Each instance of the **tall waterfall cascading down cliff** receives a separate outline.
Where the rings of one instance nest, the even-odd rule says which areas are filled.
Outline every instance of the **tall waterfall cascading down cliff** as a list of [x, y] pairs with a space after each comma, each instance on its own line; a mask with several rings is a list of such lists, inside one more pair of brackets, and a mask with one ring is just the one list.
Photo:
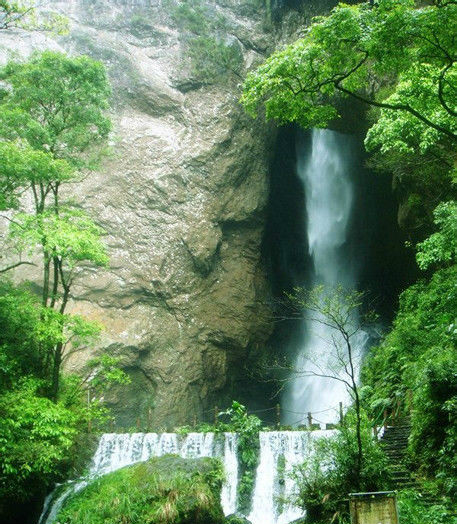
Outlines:
[[[311, 262], [307, 280], [310, 286], [322, 285], [328, 292], [340, 285], [349, 290], [356, 286], [356, 268], [347, 251], [348, 232], [353, 211], [354, 189], [351, 177], [351, 160], [352, 138], [330, 130], [313, 130], [311, 137], [311, 151], [308, 152], [302, 134], [297, 135], [297, 172], [304, 188], [304, 203], [306, 210], [306, 234]], [[344, 383], [329, 376], [337, 375], [337, 366], [341, 367], [335, 355], [335, 346], [339, 344], [338, 335], [323, 318], [315, 315], [310, 320], [304, 311], [305, 317], [302, 336], [294, 362], [294, 373], [282, 397], [286, 424], [296, 424], [297, 413], [317, 412], [322, 421], [335, 421], [339, 403], [347, 401], [348, 395]], [[359, 350], [366, 341], [367, 336], [362, 332], [355, 342]]]

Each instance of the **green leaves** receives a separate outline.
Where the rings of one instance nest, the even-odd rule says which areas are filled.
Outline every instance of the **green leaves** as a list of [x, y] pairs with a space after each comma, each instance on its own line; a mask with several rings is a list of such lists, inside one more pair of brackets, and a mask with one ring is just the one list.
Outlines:
[[68, 458], [68, 453], [76, 433], [76, 418], [72, 412], [60, 406], [41, 396], [37, 392], [41, 384], [35, 380], [25, 379], [16, 388], [0, 396], [0, 411], [3, 415], [0, 419], [0, 495], [12, 497], [16, 500], [23, 500], [27, 494], [23, 489], [27, 482], [40, 481], [46, 485], [56, 478], [56, 469], [59, 463]]
[[227, 20], [215, 9], [199, 0], [185, 0], [177, 5], [171, 7], [171, 15], [175, 22], [183, 31], [183, 40], [186, 45], [190, 62], [191, 74], [200, 82], [209, 84], [223, 80], [224, 76], [231, 74], [240, 75], [243, 63], [243, 57], [240, 45], [236, 40], [227, 41]]
[[75, 170], [67, 161], [54, 158], [51, 153], [34, 149], [18, 140], [7, 142], [0, 142], [0, 210], [15, 208], [19, 207], [19, 198], [24, 188], [38, 183], [48, 184], [52, 182], [65, 182], [71, 180], [75, 175]]
[[355, 477], [354, 472], [356, 468], [357, 454], [356, 419], [353, 412], [348, 412], [344, 423], [333, 436], [321, 438], [311, 441], [312, 451], [305, 462], [295, 467], [292, 476], [297, 483], [298, 489], [291, 502], [307, 510], [307, 515], [311, 522], [346, 522], [345, 518], [348, 511], [347, 503], [342, 495], [355, 490], [374, 491], [385, 489], [388, 481], [386, 477], [387, 461], [386, 456], [378, 444], [373, 438], [371, 424], [364, 412], [362, 419], [362, 429], [361, 433], [364, 453], [363, 466], [359, 482]]
[[88, 164], [81, 153], [95, 146], [106, 138], [111, 128], [110, 120], [104, 115], [103, 110], [108, 108], [110, 90], [104, 66], [86, 56], [68, 57], [62, 53], [47, 51], [34, 54], [28, 62], [10, 61], [0, 72], [0, 78], [10, 86], [2, 100], [2, 110], [0, 114], [0, 134], [9, 139], [16, 137], [25, 139], [33, 148], [51, 152], [55, 157], [63, 158], [80, 167]]
[[99, 239], [103, 230], [94, 223], [84, 212], [63, 207], [58, 214], [51, 210], [46, 211], [38, 215], [30, 215], [23, 213], [16, 215], [10, 227], [10, 237], [19, 252], [27, 251], [32, 254], [38, 247], [42, 248], [48, 257], [57, 257], [64, 260], [65, 264], [71, 269], [81, 262], [87, 261], [99, 266], [105, 266], [108, 262], [105, 248]]
[[457, 254], [457, 203], [453, 201], [448, 202], [444, 202], [437, 206], [434, 212], [434, 224], [438, 227], [438, 231], [434, 233], [422, 242], [417, 245], [417, 253], [416, 258], [419, 266], [423, 271], [434, 265], [441, 264], [445, 264], [454, 261]]
[[66, 34], [68, 31], [68, 19], [65, 17], [56, 13], [47, 12], [44, 14], [37, 15], [36, 8], [40, 5], [33, 0], [20, 0], [16, 1], [4, 0], [0, 0], [0, 30], [16, 27], [20, 27], [26, 29], [32, 29], [52, 32], [56, 34]]
[[[339, 4], [328, 16], [315, 18], [304, 38], [269, 57], [263, 65], [247, 76], [241, 101], [250, 115], [255, 115], [261, 105], [265, 106], [266, 116], [281, 123], [295, 122], [305, 128], [327, 126], [330, 121], [338, 116], [335, 103], [337, 97], [350, 97], [381, 109], [379, 121], [370, 129], [366, 142], [368, 149], [381, 148], [383, 152], [394, 150], [405, 152], [416, 150], [422, 154], [439, 140], [457, 141], [457, 71], [455, 34], [457, 29], [457, 6], [453, 3], [439, 9], [433, 6], [417, 9], [412, 1], [379, 0], [373, 9], [366, 2], [354, 5]], [[383, 86], [392, 88], [389, 94], [383, 94]]]

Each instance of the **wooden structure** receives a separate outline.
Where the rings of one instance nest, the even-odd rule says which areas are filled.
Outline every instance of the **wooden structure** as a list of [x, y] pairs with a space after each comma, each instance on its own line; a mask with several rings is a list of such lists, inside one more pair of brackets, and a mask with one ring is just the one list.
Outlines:
[[349, 500], [351, 519], [351, 524], [399, 524], [395, 492], [375, 492], [371, 493], [355, 493], [349, 495]]

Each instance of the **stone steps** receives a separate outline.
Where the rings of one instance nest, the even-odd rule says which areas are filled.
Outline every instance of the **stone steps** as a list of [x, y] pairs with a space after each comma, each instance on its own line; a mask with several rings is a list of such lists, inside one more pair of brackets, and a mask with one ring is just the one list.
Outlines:
[[422, 503], [427, 506], [432, 506], [438, 504], [446, 504], [442, 499], [424, 490], [424, 489], [413, 476], [406, 463], [408, 443], [411, 427], [408, 420], [404, 420], [402, 424], [398, 426], [391, 426], [386, 429], [380, 441], [389, 461], [389, 473], [393, 484], [393, 488], [397, 490], [408, 489], [413, 489], [420, 494]]

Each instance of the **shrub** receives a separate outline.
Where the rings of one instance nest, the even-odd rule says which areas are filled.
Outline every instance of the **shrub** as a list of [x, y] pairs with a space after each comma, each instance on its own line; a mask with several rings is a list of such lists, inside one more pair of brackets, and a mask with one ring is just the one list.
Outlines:
[[105, 524], [106, 522], [124, 524], [143, 522], [151, 524], [178, 524], [182, 523], [207, 524], [220, 524], [224, 519], [220, 502], [220, 493], [223, 479], [222, 466], [217, 459], [184, 459], [171, 455], [166, 456], [153, 458], [148, 461], [124, 468], [97, 479], [81, 491], [74, 495], [59, 514], [57, 520], [62, 524]]
[[349, 492], [364, 491], [376, 491], [388, 488], [387, 463], [386, 456], [376, 441], [372, 437], [371, 427], [365, 415], [362, 420], [362, 435], [363, 457], [360, 479], [354, 474], [357, 457], [357, 443], [355, 425], [355, 417], [353, 413], [348, 413], [344, 424], [338, 429], [334, 435], [315, 440], [309, 458], [302, 464], [295, 468], [292, 475], [298, 486], [298, 491], [291, 502], [296, 505], [305, 509], [307, 513], [307, 522], [321, 522], [329, 520], [340, 523], [346, 522], [349, 516], [348, 511], [347, 496]]
[[449, 512], [443, 504], [428, 505], [424, 503], [420, 494], [413, 491], [404, 491], [399, 493], [398, 498], [398, 503], [399, 517], [402, 524], [457, 524], [457, 518], [449, 514]]

